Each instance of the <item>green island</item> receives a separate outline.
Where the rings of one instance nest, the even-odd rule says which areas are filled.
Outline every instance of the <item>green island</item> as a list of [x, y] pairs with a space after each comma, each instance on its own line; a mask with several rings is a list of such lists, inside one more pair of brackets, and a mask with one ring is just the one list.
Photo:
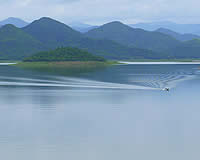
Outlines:
[[54, 50], [46, 51], [44, 51], [40, 52], [33, 55], [24, 59], [23, 61], [26, 62], [53, 62], [70, 61], [94, 61], [103, 62], [107, 61], [103, 58], [99, 56], [94, 55], [84, 50], [76, 48], [66, 47], [61, 47]]
[[14, 65], [21, 68], [26, 69], [37, 71], [48, 72], [63, 75], [72, 75], [77, 74], [94, 71], [99, 70], [118, 63], [119, 62], [113, 61], [108, 61], [105, 59], [101, 57], [92, 54], [84, 50], [76, 48], [66, 47], [61, 47], [54, 50], [40, 52], [35, 54], [32, 56], [26, 58], [22, 61]]
[[[120, 62], [114, 61], [109, 61], [102, 57], [94, 55], [85, 50], [76, 48], [68, 47], [60, 47], [56, 49], [48, 51], [42, 51], [32, 55], [26, 58], [21, 62], [16, 63], [15, 66], [25, 69], [36, 71], [44, 72], [53, 74], [62, 75], [75, 75], [83, 73], [91, 72], [101, 70], [107, 68], [105, 67], [111, 66], [116, 64], [120, 64]], [[193, 62], [195, 60], [194, 59], [133, 59], [127, 61], [138, 62]], [[197, 61], [197, 59], [196, 58], [195, 61]]]

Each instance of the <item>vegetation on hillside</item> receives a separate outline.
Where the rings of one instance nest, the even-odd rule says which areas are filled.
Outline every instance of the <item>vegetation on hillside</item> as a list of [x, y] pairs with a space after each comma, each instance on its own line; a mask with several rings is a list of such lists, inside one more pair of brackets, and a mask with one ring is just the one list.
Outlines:
[[117, 59], [142, 58], [146, 58], [153, 57], [160, 58], [158, 54], [148, 50], [137, 48], [129, 47], [110, 40], [104, 40], [106, 39], [99, 40], [88, 38], [84, 35], [74, 30], [68, 26], [64, 24], [49, 18], [42, 18], [38, 20], [21, 29], [17, 28], [13, 26], [12, 29], [12, 39], [16, 39], [12, 43], [6, 40], [10, 35], [9, 26], [4, 26], [5, 29], [1, 31], [5, 36], [1, 36], [3, 41], [0, 41], [0, 52], [5, 55], [0, 55], [0, 58], [5, 57], [2, 59], [8, 59], [17, 60], [31, 55], [36, 52], [50, 49], [54, 49], [58, 47], [77, 47], [82, 49], [86, 49], [94, 54], [107, 58], [112, 59]]
[[195, 39], [193, 40], [184, 42], [177, 46], [166, 51], [169, 52], [173, 57], [180, 58], [200, 58], [200, 41], [199, 39]]
[[189, 41], [195, 39], [200, 39], [200, 36], [193, 34], [188, 34], [190, 33], [185, 34], [181, 34], [165, 28], [160, 28], [155, 31], [158, 32], [159, 32], [170, 36], [175, 38], [176, 39], [180, 41], [184, 41], [182, 42], [186, 41]]
[[47, 17], [45, 17], [31, 23], [31, 24], [21, 29], [25, 32], [41, 42], [46, 46], [49, 48], [54, 49], [57, 47], [66, 46], [74, 42], [75, 41], [80, 39], [80, 38], [84, 36], [80, 33], [74, 30], [68, 26], [62, 23]]
[[135, 29], [128, 26], [120, 22], [111, 22], [100, 27], [89, 31], [85, 35], [91, 38], [102, 39], [109, 39], [124, 45], [134, 47], [140, 48], [154, 50], [152, 51], [160, 52], [164, 50], [175, 46], [176, 45], [180, 44], [181, 42], [172, 37], [162, 33], [146, 31], [142, 29]]
[[78, 49], [79, 48], [75, 48], [65, 47], [67, 48], [61, 47], [63, 48], [58, 48], [54, 50], [40, 52], [30, 57], [24, 59], [25, 62], [41, 62], [41, 61], [45, 62], [62, 61], [105, 61], [105, 59], [101, 57], [93, 55], [90, 53], [84, 50]]
[[86, 49], [94, 54], [105, 57], [105, 58], [114, 59], [121, 59], [127, 58], [125, 59], [141, 57], [142, 58], [149, 58], [149, 56], [153, 57], [155, 53], [156, 54], [155, 58], [156, 57], [160, 55], [148, 50], [139, 48], [129, 47], [118, 43], [111, 40], [101, 39], [97, 39], [89, 38], [79, 32], [76, 31], [64, 24], [49, 18], [42, 18], [36, 21], [35, 21], [29, 25], [22, 29], [26, 32], [31, 35], [35, 38], [39, 40], [47, 46], [54, 49], [57, 47], [63, 46], [68, 47], [75, 47], [83, 49]]
[[22, 58], [39, 51], [46, 49], [47, 48], [43, 46], [41, 42], [35, 39], [30, 35], [24, 32], [20, 29], [14, 26], [9, 24], [10, 25], [6, 25], [0, 28], [0, 59], [8, 59], [13, 60], [18, 59], [22, 59]]
[[125, 59], [165, 59], [188, 58], [200, 58], [200, 43], [196, 43], [196, 41], [181, 42], [170, 36], [162, 33], [154, 32], [150, 32], [140, 29], [134, 29], [119, 22], [113, 22], [93, 30], [85, 34], [81, 34], [81, 33], [74, 30], [68, 26], [55, 20], [48, 18], [42, 18], [38, 20], [21, 29], [18, 28], [12, 25], [6, 25], [0, 28], [0, 59], [5, 60], [20, 60], [26, 57], [32, 56], [35, 53], [52, 49], [59, 47], [73, 47], [83, 49], [96, 55], [101, 56], [107, 59], [114, 59], [118, 60]]

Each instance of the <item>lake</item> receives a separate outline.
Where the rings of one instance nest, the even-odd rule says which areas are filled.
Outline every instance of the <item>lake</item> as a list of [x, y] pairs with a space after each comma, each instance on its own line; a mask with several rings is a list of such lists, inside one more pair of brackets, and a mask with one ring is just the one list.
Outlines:
[[[200, 159], [199, 149], [200, 145], [200, 101], [199, 97], [200, 89], [200, 64], [157, 64], [153, 63], [149, 64], [134, 64], [117, 65], [94, 72], [86, 73], [75, 77], [71, 77], [41, 72], [30, 71], [21, 69], [14, 66], [0, 65], [0, 159], [5, 160], [100, 160], [124, 160], [128, 159], [133, 160], [177, 160]], [[163, 91], [164, 87], [170, 87], [170, 92]]]

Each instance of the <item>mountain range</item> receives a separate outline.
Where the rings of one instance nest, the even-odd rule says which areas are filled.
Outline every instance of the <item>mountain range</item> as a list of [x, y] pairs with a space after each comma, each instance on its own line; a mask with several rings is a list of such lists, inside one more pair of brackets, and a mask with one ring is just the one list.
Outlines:
[[189, 33], [200, 35], [200, 24], [178, 24], [173, 22], [167, 21], [162, 21], [158, 22], [144, 23], [142, 23], [132, 24], [128, 25], [134, 28], [139, 28], [150, 31], [154, 31], [160, 28], [165, 28], [182, 34]]
[[40, 19], [33, 22], [27, 26], [20, 29], [12, 25], [6, 25], [0, 28], [0, 57], [3, 59], [21, 59], [27, 56], [29, 56], [36, 52], [41, 51], [52, 49], [59, 47], [75, 47], [87, 50], [94, 54], [107, 58], [112, 59], [125, 59], [138, 57], [139, 58], [149, 58], [157, 54], [156, 58], [157, 57], [161, 57], [160, 55], [149, 50], [130, 47], [126, 46], [110, 40], [106, 40], [96, 39], [89, 38], [79, 32], [74, 30], [70, 27], [62, 23], [52, 19], [44, 17]]
[[70, 23], [69, 26], [75, 30], [81, 32], [81, 33], [85, 33], [89, 31], [90, 30], [95, 29], [93, 28], [97, 28], [100, 26], [93, 25], [95, 26], [87, 24], [78, 22], [73, 22], [75, 23]]
[[158, 52], [160, 52], [169, 48], [171, 48], [179, 44], [180, 42], [174, 38], [168, 35], [162, 33], [156, 32], [152, 32], [146, 31], [142, 29], [135, 29], [128, 26], [120, 22], [112, 22], [99, 27], [99, 28], [88, 31], [85, 35], [91, 38], [100, 39], [109, 39], [130, 47], [134, 47], [147, 49], [152, 50]]
[[[198, 35], [200, 36], [200, 24], [178, 24], [173, 22], [167, 21], [160, 21], [158, 22], [144, 23], [130, 24], [127, 25], [133, 28], [138, 28], [143, 29], [147, 31], [154, 31], [159, 29], [162, 28], [168, 29], [181, 34], [187, 34], [187, 33], [191, 34]], [[84, 33], [92, 29], [100, 27], [96, 25], [90, 25], [78, 22], [77, 23], [73, 23], [69, 25], [74, 29], [83, 33]]]
[[54, 49], [58, 47], [74, 47], [86, 50], [96, 55], [101, 56], [108, 59], [126, 59], [143, 58], [148, 59], [181, 58], [193, 58], [200, 57], [200, 44], [198, 40], [194, 40], [186, 41], [182, 42], [175, 37], [171, 35], [167, 32], [155, 31], [146, 31], [142, 29], [135, 29], [131, 27], [120, 22], [112, 22], [91, 30], [85, 33], [81, 33], [73, 29], [65, 24], [50, 18], [44, 17], [29, 24], [24, 27], [20, 28], [13, 25], [5, 25], [0, 28], [0, 59], [21, 59], [25, 57], [30, 56], [35, 53], [39, 51], [44, 51]]
[[[183, 34], [187, 33], [200, 35], [200, 24], [178, 24], [173, 22], [167, 21], [159, 21], [157, 22], [145, 23], [129, 24], [130, 27], [134, 28], [138, 28], [143, 29], [149, 31], [154, 31], [159, 29], [162, 28], [168, 29], [175, 32]], [[97, 25], [92, 25], [80, 22], [74, 22], [69, 24], [69, 26], [75, 30], [80, 32], [83, 33], [87, 32], [91, 30], [100, 27]], [[12, 24], [19, 28], [21, 28], [27, 26], [29, 23], [19, 18], [14, 17], [10, 17], [6, 19], [1, 21], [0, 22], [0, 26], [2, 26], [8, 24]]]
[[155, 31], [158, 32], [166, 34], [171, 36], [178, 40], [183, 41], [189, 41], [195, 39], [200, 39], [200, 36], [193, 34], [188, 33], [182, 34], [178, 33], [168, 29], [164, 28], [160, 28]]
[[6, 25], [7, 24], [11, 24], [19, 28], [20, 28], [24, 27], [30, 23], [24, 21], [24, 20], [18, 18], [12, 17], [10, 17], [4, 20], [0, 21], [0, 26]]

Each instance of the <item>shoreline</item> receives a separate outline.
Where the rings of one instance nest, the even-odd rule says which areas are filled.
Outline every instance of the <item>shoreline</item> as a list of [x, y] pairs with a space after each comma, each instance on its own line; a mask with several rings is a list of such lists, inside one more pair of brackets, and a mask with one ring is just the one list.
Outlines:
[[168, 61], [164, 62], [165, 61], [150, 62], [146, 61], [145, 63], [145, 61], [143, 62], [137, 61], [139, 62], [127, 61], [118, 61], [122, 64], [127, 65], [200, 65], [200, 61], [196, 62], [198, 61], [194, 62], [171, 62], [173, 61], [166, 62]]
[[121, 62], [200, 62], [200, 59], [131, 59], [129, 60], [118, 60]]

